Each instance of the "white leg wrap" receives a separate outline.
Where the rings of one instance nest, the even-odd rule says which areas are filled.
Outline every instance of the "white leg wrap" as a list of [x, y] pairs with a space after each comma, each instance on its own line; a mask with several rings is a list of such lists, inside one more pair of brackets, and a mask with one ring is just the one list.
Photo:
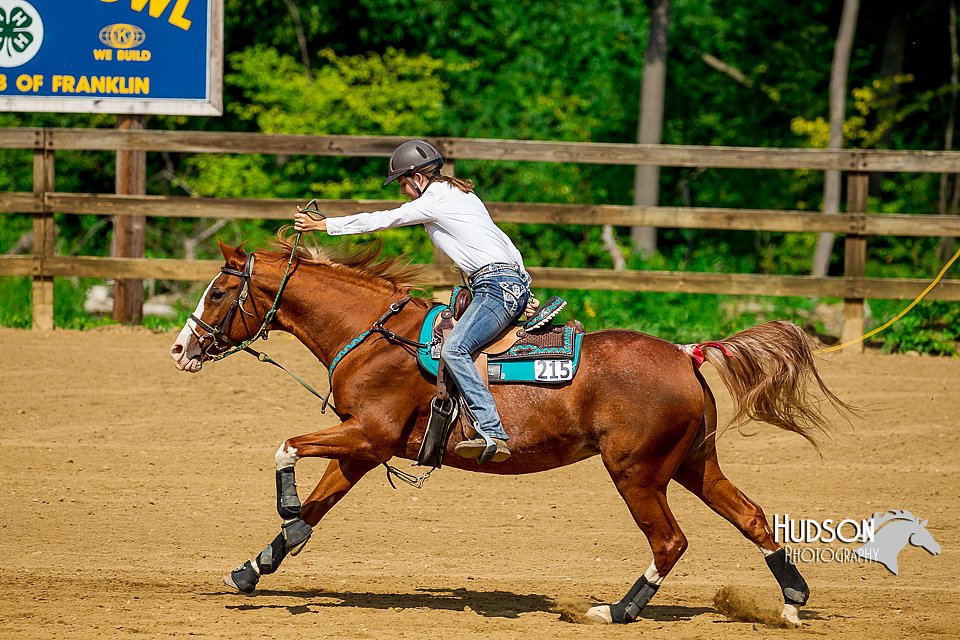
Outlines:
[[288, 448], [285, 442], [280, 445], [280, 446], [275, 455], [276, 468], [279, 470], [294, 467], [299, 458], [297, 455], [295, 448]]
[[656, 566], [655, 562], [652, 562], [648, 569], [644, 574], [644, 576], [649, 583], [659, 586], [663, 582], [663, 577], [659, 575]]

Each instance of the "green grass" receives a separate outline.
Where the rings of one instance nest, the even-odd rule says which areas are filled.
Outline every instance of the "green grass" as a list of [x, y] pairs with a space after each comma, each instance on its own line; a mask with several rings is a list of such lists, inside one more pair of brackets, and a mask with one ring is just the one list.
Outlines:
[[0, 325], [7, 327], [20, 328], [30, 328], [32, 315], [30, 306], [32, 298], [31, 279], [27, 277], [5, 277], [0, 279]]

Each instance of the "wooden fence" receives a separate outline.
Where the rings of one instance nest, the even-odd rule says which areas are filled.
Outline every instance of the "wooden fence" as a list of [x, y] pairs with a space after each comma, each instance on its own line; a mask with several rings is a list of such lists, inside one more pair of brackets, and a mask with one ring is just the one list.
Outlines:
[[[844, 341], [863, 333], [865, 298], [911, 300], [923, 290], [928, 280], [865, 278], [868, 236], [960, 237], [960, 216], [866, 213], [868, 172], [960, 173], [960, 152], [776, 149], [440, 138], [432, 140], [452, 163], [460, 159], [714, 168], [843, 171], [847, 180], [846, 213], [826, 214], [798, 211], [524, 203], [487, 203], [495, 221], [516, 223], [645, 226], [676, 228], [836, 233], [845, 239], [845, 263], [843, 276], [827, 277], [552, 268], [530, 268], [538, 287], [747, 295], [839, 297], [844, 299]], [[89, 150], [387, 157], [402, 139], [392, 137], [278, 135], [213, 132], [93, 129], [19, 128], [0, 130], [0, 148], [33, 149], [33, 191], [0, 193], [0, 211], [34, 215], [34, 254], [27, 256], [0, 256], [0, 276], [31, 276], [33, 280], [33, 327], [43, 329], [53, 328], [53, 278], [67, 276], [127, 279], [207, 280], [220, 267], [219, 261], [56, 256], [53, 251], [54, 213], [120, 216], [183, 217], [289, 220], [298, 201], [144, 196], [58, 192], [55, 188], [55, 153], [68, 150]], [[395, 201], [321, 200], [320, 208], [332, 217], [394, 206]], [[425, 285], [448, 286], [456, 281], [448, 265], [439, 260], [425, 268]], [[960, 280], [943, 280], [928, 299], [960, 301]]]

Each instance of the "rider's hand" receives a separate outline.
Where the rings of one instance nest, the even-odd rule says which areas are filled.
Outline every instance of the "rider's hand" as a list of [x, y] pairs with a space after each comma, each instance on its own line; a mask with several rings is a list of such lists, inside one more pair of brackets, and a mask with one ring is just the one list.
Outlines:
[[315, 218], [298, 206], [297, 212], [294, 216], [294, 229], [299, 232], [322, 231], [326, 231], [326, 221], [323, 219], [317, 219]]
[[530, 317], [535, 314], [538, 309], [540, 305], [540, 301], [531, 295], [528, 301], [524, 314], [528, 317]]

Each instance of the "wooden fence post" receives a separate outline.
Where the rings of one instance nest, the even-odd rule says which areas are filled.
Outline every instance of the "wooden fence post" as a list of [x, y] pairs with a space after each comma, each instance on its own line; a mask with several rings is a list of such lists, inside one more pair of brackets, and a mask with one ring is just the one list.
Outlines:
[[[116, 154], [116, 194], [144, 195], [146, 191], [146, 151], [118, 150]], [[143, 258], [145, 254], [145, 216], [127, 216], [119, 215], [114, 217], [113, 257]], [[143, 316], [143, 280], [117, 280], [114, 289], [113, 319], [124, 324], [140, 324]], [[145, 129], [145, 115], [119, 115], [117, 128], [122, 130]]]
[[[842, 342], [855, 340], [864, 334], [864, 295], [862, 282], [865, 274], [867, 240], [864, 234], [869, 180], [869, 174], [861, 171], [848, 173], [847, 186], [847, 215], [851, 216], [851, 231], [845, 236], [845, 259], [844, 272], [846, 283], [846, 292], [843, 309], [843, 325]], [[863, 354], [865, 344], [861, 342], [846, 349], [846, 353]]]
[[55, 191], [55, 158], [53, 150], [48, 148], [47, 140], [48, 132], [44, 128], [41, 148], [35, 148], [33, 154], [33, 191], [42, 202], [42, 212], [34, 215], [33, 224], [34, 247], [33, 251], [39, 265], [39, 272], [34, 273], [32, 285], [32, 327], [36, 330], [51, 330], [55, 328], [54, 315], [54, 286], [53, 277], [44, 274], [45, 260], [53, 256], [56, 229], [52, 212], [48, 207], [45, 193]]

